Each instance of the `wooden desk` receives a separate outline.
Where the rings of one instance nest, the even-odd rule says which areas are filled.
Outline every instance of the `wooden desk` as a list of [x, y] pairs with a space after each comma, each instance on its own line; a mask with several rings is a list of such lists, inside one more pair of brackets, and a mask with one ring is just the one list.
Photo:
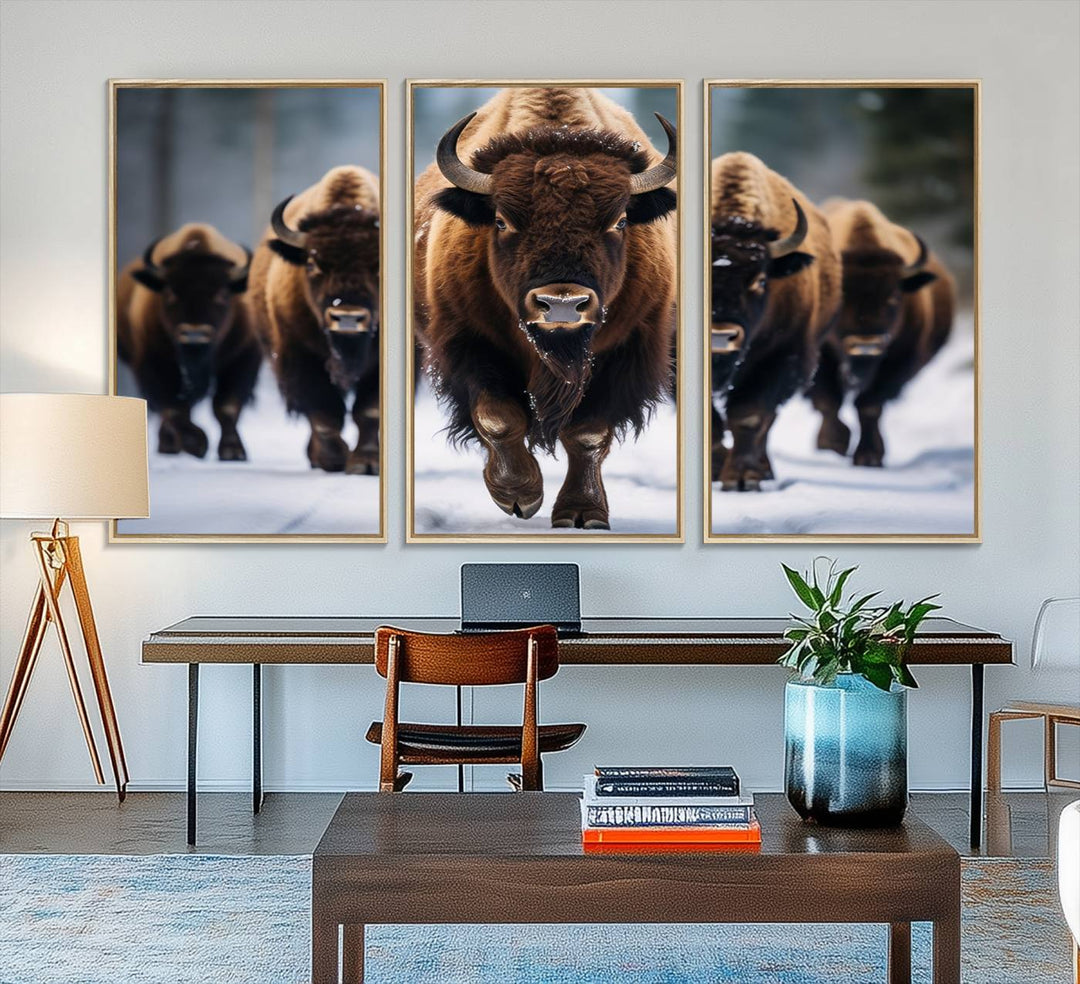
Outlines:
[[[374, 630], [383, 623], [421, 631], [452, 632], [459, 626], [458, 618], [368, 617], [237, 617], [194, 616], [154, 633], [142, 644], [143, 663], [185, 663], [189, 665], [188, 843], [196, 843], [196, 782], [199, 664], [204, 663], [253, 664], [253, 808], [257, 813], [262, 800], [262, 748], [261, 668], [263, 664], [372, 664], [374, 657]], [[652, 618], [584, 618], [581, 635], [560, 640], [561, 665], [771, 665], [786, 648], [782, 635], [787, 618]], [[981, 837], [983, 692], [984, 665], [1013, 663], [1013, 644], [992, 632], [943, 618], [926, 619], [908, 657], [912, 665], [971, 665], [971, 844], [978, 847]]]
[[582, 852], [578, 798], [574, 793], [507, 793], [355, 793], [347, 794], [315, 851], [312, 868], [312, 984], [338, 984], [339, 927], [344, 925], [342, 957], [344, 984], [358, 984], [363, 978], [365, 924], [869, 922], [889, 924], [889, 983], [910, 983], [910, 922], [932, 921], [934, 984], [960, 984], [960, 863], [958, 853], [922, 822], [911, 817], [900, 827], [882, 830], [829, 829], [803, 824], [779, 793], [755, 798], [764, 838], [760, 852]]

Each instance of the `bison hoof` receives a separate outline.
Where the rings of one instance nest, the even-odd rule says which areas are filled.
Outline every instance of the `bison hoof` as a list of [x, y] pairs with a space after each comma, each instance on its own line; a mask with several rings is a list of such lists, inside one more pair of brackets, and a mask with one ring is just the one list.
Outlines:
[[524, 495], [509, 498], [505, 498], [492, 493], [493, 500], [498, 507], [508, 514], [523, 519], [529, 519], [536, 514], [543, 502], [543, 496], [542, 491], [539, 497], [529, 498]]
[[209, 442], [205, 432], [196, 426], [192, 425], [183, 431], [181, 438], [182, 447], [185, 452], [198, 458], [204, 458], [209, 448]]
[[817, 437], [817, 448], [823, 450], [830, 450], [842, 456], [846, 456], [850, 442], [851, 430], [839, 420], [830, 425], [822, 424]]
[[317, 468], [330, 472], [341, 472], [345, 470], [348, 456], [348, 446], [340, 436], [316, 438], [314, 435], [309, 442], [308, 449], [308, 457], [312, 467]]
[[159, 440], [157, 450], [159, 454], [172, 455], [179, 454], [182, 449], [179, 437], [174, 433], [167, 434], [163, 433], [159, 435]]
[[219, 443], [218, 452], [219, 461], [246, 461], [247, 457], [245, 448], [238, 438], [227, 441], [223, 440]]
[[762, 480], [773, 480], [775, 476], [770, 461], [767, 457], [764, 457], [759, 464], [759, 469]]
[[552, 514], [552, 528], [562, 529], [610, 530], [610, 525], [607, 516], [598, 510], [587, 510], [583, 511], [563, 510]]
[[722, 481], [721, 485], [722, 491], [736, 491], [741, 492], [748, 491], [752, 491], [756, 492], [761, 490], [760, 478], [752, 477], [742, 477], [737, 479], [727, 479]]
[[853, 462], [855, 466], [880, 468], [884, 466], [883, 454], [875, 450], [866, 450], [858, 449], [853, 456]]
[[346, 474], [363, 475], [379, 475], [379, 455], [377, 450], [355, 450], [349, 454], [345, 468]]

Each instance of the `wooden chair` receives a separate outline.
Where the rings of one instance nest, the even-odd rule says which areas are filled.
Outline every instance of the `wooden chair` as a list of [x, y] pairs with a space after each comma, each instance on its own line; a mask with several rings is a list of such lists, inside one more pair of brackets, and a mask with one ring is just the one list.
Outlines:
[[[381, 745], [380, 792], [403, 790], [413, 775], [398, 771], [401, 764], [521, 764], [521, 789], [538, 790], [543, 788], [541, 755], [570, 748], [585, 732], [585, 724], [538, 725], [538, 682], [554, 675], [558, 669], [558, 642], [555, 627], [543, 626], [500, 632], [453, 635], [421, 633], [385, 626], [377, 628], [375, 640], [375, 663], [378, 673], [387, 679], [384, 721], [372, 723], [366, 735], [367, 741]], [[399, 689], [402, 682], [459, 686], [483, 686], [525, 683], [522, 726], [429, 725], [398, 722]]]
[[[1080, 705], [1015, 701], [989, 714], [987, 760], [987, 787], [990, 792], [1001, 788], [1001, 723], [1009, 720], [1042, 719], [1044, 723], [1044, 786], [1080, 789], [1080, 782], [1060, 776], [1057, 770], [1057, 726], [1062, 725], [1080, 726]], [[1052, 598], [1044, 601], [1037, 616], [1032, 641], [1032, 670], [1037, 673], [1043, 670], [1060, 670], [1075, 674], [1080, 671], [1080, 598]]]

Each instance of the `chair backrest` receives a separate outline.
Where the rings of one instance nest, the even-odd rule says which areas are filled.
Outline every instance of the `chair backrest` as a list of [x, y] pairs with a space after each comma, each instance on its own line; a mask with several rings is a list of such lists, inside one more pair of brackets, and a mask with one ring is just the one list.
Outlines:
[[558, 670], [558, 641], [555, 627], [547, 625], [490, 633], [446, 634], [423, 633], [389, 626], [378, 627], [375, 637], [375, 666], [380, 676], [387, 677], [391, 640], [396, 638], [399, 681], [404, 682], [465, 686], [499, 685], [526, 682], [530, 639], [536, 647], [537, 679], [543, 680], [553, 676]]
[[1038, 670], [1080, 670], [1080, 597], [1046, 599], [1040, 608], [1034, 627], [1032, 643], [1032, 667]]

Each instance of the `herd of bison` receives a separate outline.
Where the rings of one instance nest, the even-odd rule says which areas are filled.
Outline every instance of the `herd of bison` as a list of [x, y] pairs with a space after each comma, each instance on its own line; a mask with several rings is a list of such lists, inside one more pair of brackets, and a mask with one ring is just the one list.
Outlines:
[[[482, 477], [497, 507], [528, 520], [544, 502], [543, 478], [533, 452], [564, 449], [567, 474], [551, 510], [553, 528], [610, 529], [610, 517], [601, 469], [614, 440], [643, 431], [655, 406], [673, 394], [677, 296], [676, 131], [665, 118], [666, 154], [658, 153], [630, 112], [590, 89], [510, 88], [449, 129], [415, 187], [413, 307], [418, 358], [445, 410], [449, 441], [479, 442], [487, 456]], [[220, 430], [217, 457], [232, 462], [247, 458], [237, 425], [264, 359], [270, 363], [287, 410], [311, 423], [307, 454], [311, 468], [374, 475], [379, 469], [380, 199], [377, 177], [347, 164], [276, 206], [254, 255], [207, 223], [189, 223], [154, 240], [118, 277], [118, 351], [159, 420], [158, 453], [206, 455], [208, 435], [191, 420], [192, 407], [209, 395]], [[755, 156], [733, 151], [711, 164], [711, 471], [723, 490], [756, 490], [773, 475], [767, 439], [780, 405], [802, 392], [822, 416], [816, 444], [871, 468], [883, 464], [882, 410], [947, 341], [956, 291], [949, 272], [919, 236], [887, 219], [872, 202], [833, 199], [818, 205]], [[838, 413], [849, 394], [859, 417], [856, 445]], [[347, 411], [359, 429], [354, 448], [341, 437]]]

